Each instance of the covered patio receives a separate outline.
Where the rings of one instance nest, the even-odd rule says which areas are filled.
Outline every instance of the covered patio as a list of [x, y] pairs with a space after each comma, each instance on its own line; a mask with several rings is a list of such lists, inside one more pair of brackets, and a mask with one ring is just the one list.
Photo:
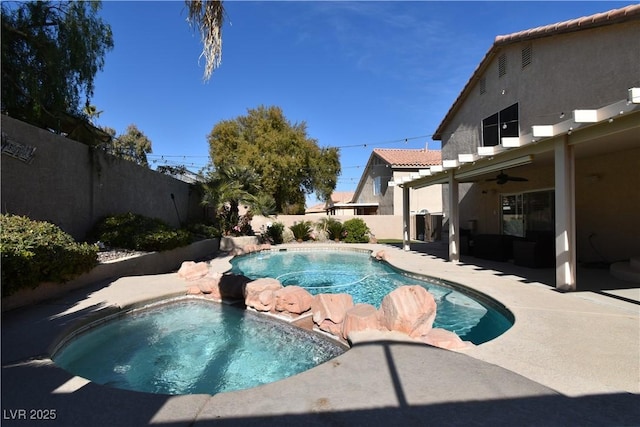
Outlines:
[[[437, 184], [448, 184], [448, 260], [457, 263], [461, 261], [461, 216], [485, 215], [488, 219], [502, 207], [479, 197], [465, 207], [461, 202], [460, 184], [495, 182], [497, 173], [522, 176], [524, 172], [534, 177], [528, 190], [546, 187], [548, 182], [553, 193], [553, 231], [555, 251], [555, 288], [562, 291], [574, 291], [578, 288], [576, 274], [579, 263], [577, 244], [579, 236], [584, 245], [591, 244], [596, 232], [611, 235], [608, 250], [614, 257], [625, 256], [627, 263], [630, 257], [637, 256], [627, 235], [638, 235], [639, 225], [633, 221], [627, 221], [627, 217], [640, 202], [640, 197], [635, 186], [639, 182], [640, 116], [640, 88], [630, 88], [627, 98], [596, 109], [573, 110], [568, 119], [553, 125], [537, 124], [532, 126], [530, 133], [516, 137], [503, 137], [497, 146], [478, 147], [475, 153], [459, 153], [457, 159], [443, 160], [442, 164], [422, 171], [395, 184], [403, 189], [403, 248], [409, 251], [410, 221], [409, 202], [410, 190]], [[592, 213], [600, 198], [610, 197], [613, 188], [626, 198], [616, 203], [625, 207], [617, 218], [614, 213], [599, 223]], [[597, 184], [615, 173], [631, 181], [610, 182], [604, 191], [599, 193]], [[495, 222], [485, 226], [485, 233], [504, 235], [503, 224]], [[519, 183], [519, 191], [527, 191], [527, 184]], [[593, 165], [598, 165], [601, 172], [593, 172]], [[601, 209], [618, 209], [612, 206], [605, 206]], [[617, 156], [607, 161], [606, 156]], [[630, 185], [635, 189], [624, 191]], [[495, 187], [488, 191], [495, 193]]]

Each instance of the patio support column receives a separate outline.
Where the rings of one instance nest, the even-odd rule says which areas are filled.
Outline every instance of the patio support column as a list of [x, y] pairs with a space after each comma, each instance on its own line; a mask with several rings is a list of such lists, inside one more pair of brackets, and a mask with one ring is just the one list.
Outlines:
[[555, 154], [555, 241], [556, 263], [556, 288], [563, 291], [574, 291], [576, 287], [576, 264], [575, 241], [575, 168], [574, 149], [568, 142], [569, 137], [565, 136], [562, 140], [556, 142], [554, 150]]
[[458, 263], [460, 259], [459, 246], [459, 189], [458, 182], [454, 177], [452, 172], [449, 177], [449, 257], [449, 261]]
[[409, 187], [405, 185], [402, 187], [403, 191], [403, 239], [403, 249], [406, 251], [410, 251], [410, 212]]

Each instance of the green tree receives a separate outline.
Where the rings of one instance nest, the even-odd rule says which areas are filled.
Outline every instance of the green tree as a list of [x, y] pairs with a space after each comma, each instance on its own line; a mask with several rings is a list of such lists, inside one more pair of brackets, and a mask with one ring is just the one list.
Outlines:
[[305, 122], [293, 124], [288, 121], [279, 107], [267, 107], [261, 106], [255, 109], [249, 109], [247, 115], [217, 123], [208, 137], [211, 158], [216, 169], [229, 165], [248, 168], [259, 176], [261, 189], [274, 198], [277, 213], [304, 213], [305, 196], [314, 192], [322, 200], [327, 200], [334, 189], [340, 172], [339, 153], [337, 148], [319, 148], [316, 140], [308, 137]]
[[[273, 199], [263, 192], [260, 186], [258, 175], [252, 169], [242, 166], [229, 165], [218, 168], [209, 174], [208, 179], [204, 186], [204, 194], [203, 203], [210, 205], [215, 209], [223, 234], [250, 234], [250, 220], [254, 214], [269, 216], [273, 214], [275, 210]], [[245, 205], [250, 209], [243, 218], [240, 214], [239, 209], [240, 205]]]
[[135, 124], [131, 124], [127, 128], [125, 133], [117, 136], [115, 130], [106, 126], [102, 130], [111, 136], [110, 141], [102, 143], [97, 147], [107, 153], [126, 160], [132, 161], [139, 165], [148, 167], [147, 154], [152, 152], [152, 143], [144, 133], [138, 129]]
[[215, 68], [219, 67], [221, 62], [222, 48], [222, 29], [225, 11], [224, 13], [223, 2], [219, 0], [186, 0], [188, 12], [188, 22], [199, 31], [203, 45], [203, 50], [201, 55], [206, 59], [204, 78], [205, 81], [209, 79]]
[[83, 107], [89, 108], [94, 89], [94, 79], [97, 72], [103, 69], [105, 53], [113, 48], [111, 27], [97, 16], [101, 1], [85, 1], [53, 2], [32, 1], [28, 2], [2, 2], [1, 8], [2, 22], [1, 36], [2, 112], [18, 119], [46, 129], [50, 129], [86, 143], [109, 139], [100, 130], [92, 125]]

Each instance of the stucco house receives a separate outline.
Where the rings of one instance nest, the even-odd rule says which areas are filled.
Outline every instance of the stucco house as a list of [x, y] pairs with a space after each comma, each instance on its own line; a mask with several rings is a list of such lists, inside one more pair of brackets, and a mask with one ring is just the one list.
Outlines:
[[[634, 279], [634, 264], [640, 265], [640, 60], [640, 5], [632, 5], [602, 13], [497, 37], [436, 130], [433, 139], [442, 141], [442, 163], [429, 168], [429, 173], [400, 183], [405, 200], [419, 189], [445, 184], [448, 188], [447, 213], [449, 217], [449, 259], [455, 262], [465, 250], [474, 251], [474, 255], [529, 266], [549, 266], [556, 269], [556, 288], [575, 291], [577, 263], [603, 263], [611, 265], [612, 273]], [[409, 209], [404, 210], [405, 241], [407, 236]], [[475, 243], [467, 248], [468, 238]]]
[[[402, 192], [396, 190], [395, 184], [414, 176], [418, 176], [430, 167], [441, 163], [441, 154], [440, 150], [416, 149], [373, 149], [355, 191], [352, 202], [360, 207], [360, 214], [367, 215], [394, 215], [401, 216], [403, 207]], [[442, 193], [440, 184], [411, 191], [410, 206], [411, 213], [442, 213]]]

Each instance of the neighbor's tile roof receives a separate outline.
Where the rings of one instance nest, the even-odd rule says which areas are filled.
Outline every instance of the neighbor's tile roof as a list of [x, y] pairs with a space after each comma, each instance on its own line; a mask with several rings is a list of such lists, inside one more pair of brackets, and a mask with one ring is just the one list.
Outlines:
[[355, 194], [354, 192], [333, 192], [331, 195], [331, 199], [335, 205], [335, 203], [350, 203], [352, 200]]
[[442, 158], [441, 151], [437, 150], [413, 149], [374, 149], [373, 152], [385, 161], [393, 166], [402, 166], [407, 167], [411, 166], [416, 167], [427, 167], [441, 164]]
[[481, 75], [488, 66], [500, 47], [519, 42], [566, 33], [633, 20], [640, 19], [640, 3], [621, 8], [557, 23], [538, 27], [505, 35], [499, 35], [495, 38], [494, 43], [484, 57], [441, 122], [432, 139], [441, 140], [445, 128], [462, 104], [467, 95]]

